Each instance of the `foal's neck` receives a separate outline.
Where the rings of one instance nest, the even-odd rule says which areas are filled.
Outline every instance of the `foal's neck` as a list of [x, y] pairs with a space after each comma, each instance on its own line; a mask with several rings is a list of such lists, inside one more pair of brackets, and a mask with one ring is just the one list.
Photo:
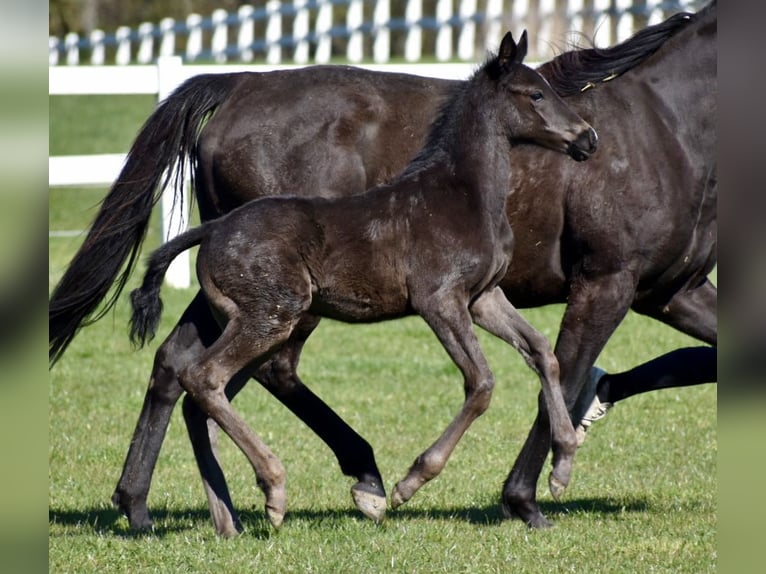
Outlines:
[[474, 94], [468, 92], [460, 115], [455, 118], [459, 137], [453, 137], [448, 145], [449, 160], [455, 173], [459, 173], [463, 182], [467, 185], [469, 193], [476, 194], [477, 201], [491, 213], [504, 215], [511, 173], [509, 134], [502, 129], [493, 109]]

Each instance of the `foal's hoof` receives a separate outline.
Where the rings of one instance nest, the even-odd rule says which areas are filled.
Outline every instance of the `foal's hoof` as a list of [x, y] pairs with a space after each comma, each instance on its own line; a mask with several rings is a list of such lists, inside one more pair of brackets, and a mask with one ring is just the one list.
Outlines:
[[269, 520], [273, 527], [278, 530], [281, 526], [283, 522], [284, 518], [284, 511], [280, 511], [276, 509], [266, 506], [266, 513]]
[[358, 483], [351, 487], [351, 493], [355, 506], [361, 511], [363, 515], [372, 520], [376, 523], [380, 523], [384, 520], [387, 507], [385, 494], [381, 495], [370, 490], [364, 483]]
[[562, 496], [567, 488], [568, 484], [556, 478], [553, 473], [551, 473], [548, 480], [550, 493], [556, 501], [559, 501]]

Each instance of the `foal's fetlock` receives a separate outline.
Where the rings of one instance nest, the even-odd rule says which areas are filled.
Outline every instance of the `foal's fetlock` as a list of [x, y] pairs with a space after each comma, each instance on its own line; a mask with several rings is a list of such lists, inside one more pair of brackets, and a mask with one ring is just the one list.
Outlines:
[[553, 464], [553, 468], [548, 478], [548, 482], [549, 490], [554, 499], [558, 501], [563, 495], [571, 480], [574, 454], [568, 448], [564, 454], [561, 449], [554, 448]]
[[417, 477], [414, 477], [410, 474], [396, 484], [391, 496], [391, 505], [394, 509], [400, 506], [409, 500], [425, 482], [425, 481]]

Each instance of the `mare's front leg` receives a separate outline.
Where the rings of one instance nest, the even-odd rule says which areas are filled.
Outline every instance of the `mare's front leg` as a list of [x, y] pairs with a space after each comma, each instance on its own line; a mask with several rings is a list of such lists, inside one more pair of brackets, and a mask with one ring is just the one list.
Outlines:
[[559, 380], [559, 365], [547, 339], [523, 318], [507, 299], [500, 288], [496, 288], [478, 299], [470, 308], [475, 323], [484, 329], [513, 346], [523, 357], [527, 363], [540, 377], [544, 402], [539, 405], [546, 410], [552, 427], [553, 455], [553, 469], [549, 477], [549, 487], [554, 498], [559, 499], [570, 482], [576, 443], [575, 432], [564, 401]]
[[408, 500], [427, 482], [439, 474], [462, 436], [475, 419], [485, 412], [489, 405], [494, 385], [494, 379], [472, 327], [472, 322], [465, 298], [453, 293], [437, 293], [424, 298], [428, 300], [418, 305], [412, 303], [437, 336], [447, 352], [463, 374], [464, 380], [465, 399], [461, 409], [439, 438], [415, 460], [405, 477], [397, 483], [391, 497], [392, 507], [396, 508]]
[[176, 326], [155, 353], [153, 369], [141, 412], [130, 445], [119, 481], [111, 500], [128, 518], [131, 529], [140, 530], [153, 528], [146, 502], [153, 473], [174, 406], [183, 391], [177, 380], [177, 373], [219, 335], [220, 329], [214, 320], [202, 295], [198, 293], [186, 310]]
[[[591, 279], [581, 278], [571, 281], [571, 289], [554, 352], [559, 362], [561, 388], [567, 407], [570, 411], [579, 394], [585, 378], [606, 343], [629, 309], [635, 293], [636, 283], [634, 275], [628, 271], [621, 271], [613, 274]], [[507, 517], [517, 516], [531, 527], [541, 528], [552, 526], [540, 510], [536, 497], [536, 486], [551, 445], [549, 421], [545, 408], [545, 402], [542, 396], [538, 400], [538, 413], [528, 436], [503, 486], [503, 509]]]

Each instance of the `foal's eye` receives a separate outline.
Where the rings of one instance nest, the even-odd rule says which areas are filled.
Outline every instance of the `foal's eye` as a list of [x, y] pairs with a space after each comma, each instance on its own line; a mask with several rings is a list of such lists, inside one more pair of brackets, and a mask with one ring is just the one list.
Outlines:
[[538, 91], [531, 94], [530, 97], [534, 102], [538, 102], [544, 99], [544, 98], [543, 94], [539, 91]]

